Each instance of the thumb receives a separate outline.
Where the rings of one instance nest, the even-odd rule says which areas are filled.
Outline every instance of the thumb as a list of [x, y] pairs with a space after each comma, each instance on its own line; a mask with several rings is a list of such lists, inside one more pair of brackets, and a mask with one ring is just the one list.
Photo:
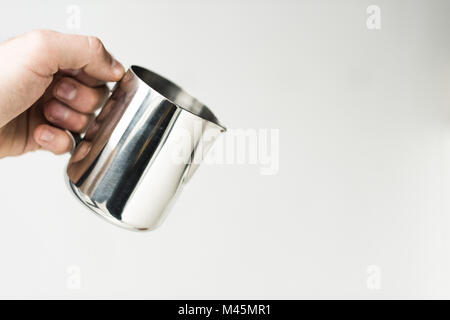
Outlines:
[[53, 31], [43, 30], [37, 30], [24, 35], [24, 39], [32, 49], [31, 53], [32, 57], [29, 63], [29, 68], [36, 73], [45, 77], [53, 75], [60, 69], [83, 69], [85, 73], [99, 80], [106, 81], [116, 81], [120, 80], [124, 73], [124, 69], [122, 65], [114, 59], [106, 49], [101, 41], [97, 37], [69, 34], [65, 34]]

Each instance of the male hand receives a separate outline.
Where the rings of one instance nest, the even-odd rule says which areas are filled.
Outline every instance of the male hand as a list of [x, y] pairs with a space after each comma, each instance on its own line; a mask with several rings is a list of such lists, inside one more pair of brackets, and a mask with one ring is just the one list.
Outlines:
[[72, 147], [72, 141], [65, 129], [75, 132], [84, 132], [93, 118], [93, 112], [104, 102], [108, 95], [108, 89], [104, 83], [108, 81], [119, 81], [124, 73], [124, 67], [108, 53], [99, 39], [95, 37], [64, 34], [52, 31], [33, 31], [24, 35], [9, 40], [0, 44], [0, 158], [19, 155], [42, 148], [57, 154], [68, 152]]

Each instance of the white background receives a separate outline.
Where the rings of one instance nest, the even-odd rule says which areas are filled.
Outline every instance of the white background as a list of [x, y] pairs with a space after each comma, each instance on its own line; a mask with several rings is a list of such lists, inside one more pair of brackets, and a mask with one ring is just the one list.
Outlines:
[[[449, 1], [350, 0], [342, 1], [198, 1], [14, 1], [0, 3], [0, 41], [38, 27], [99, 36], [110, 51], [126, 65], [140, 64], [172, 79], [211, 107], [228, 128], [280, 129], [279, 173], [262, 176], [258, 165], [203, 165], [183, 192], [164, 225], [152, 233], [132, 233], [104, 222], [79, 205], [66, 188], [63, 177], [67, 157], [38, 152], [18, 158], [0, 159], [0, 298], [450, 298], [450, 36]], [[381, 30], [367, 30], [367, 6], [374, 4], [381, 8]], [[73, 3], [81, 8], [81, 29], [69, 29], [67, 7]], [[79, 290], [71, 286], [71, 265], [82, 283]], [[380, 285], [370, 285], [375, 275]]]

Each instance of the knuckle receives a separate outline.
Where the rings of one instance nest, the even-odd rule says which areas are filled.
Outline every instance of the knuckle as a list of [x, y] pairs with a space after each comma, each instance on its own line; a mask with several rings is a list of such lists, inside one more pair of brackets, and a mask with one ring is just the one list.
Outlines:
[[27, 42], [34, 50], [48, 50], [49, 40], [53, 33], [52, 31], [46, 30], [35, 30], [26, 34]]
[[104, 46], [101, 40], [97, 37], [93, 36], [89, 36], [88, 39], [89, 47], [91, 54], [95, 54], [94, 55], [101, 53], [103, 54], [104, 50], [105, 52]]
[[51, 59], [52, 55], [52, 42], [57, 32], [48, 30], [34, 30], [24, 35], [21, 39], [23, 42], [23, 47], [27, 50], [23, 50], [19, 55], [19, 59], [24, 59], [23, 63], [31, 70], [40, 75], [45, 77], [57, 71], [57, 69], [55, 61]]

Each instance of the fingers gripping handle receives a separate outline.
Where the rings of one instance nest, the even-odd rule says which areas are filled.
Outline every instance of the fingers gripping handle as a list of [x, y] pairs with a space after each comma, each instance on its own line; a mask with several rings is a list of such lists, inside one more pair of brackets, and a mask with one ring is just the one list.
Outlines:
[[[72, 132], [68, 130], [65, 130], [71, 139], [72, 141], [72, 147], [70, 151], [70, 154], [74, 154], [73, 153], [81, 142], [82, 142], [83, 139], [79, 133]], [[110, 94], [113, 90], [114, 92], [114, 86], [118, 84], [120, 82], [108, 82], [107, 84]], [[103, 102], [106, 103], [106, 102], [107, 101]]]

